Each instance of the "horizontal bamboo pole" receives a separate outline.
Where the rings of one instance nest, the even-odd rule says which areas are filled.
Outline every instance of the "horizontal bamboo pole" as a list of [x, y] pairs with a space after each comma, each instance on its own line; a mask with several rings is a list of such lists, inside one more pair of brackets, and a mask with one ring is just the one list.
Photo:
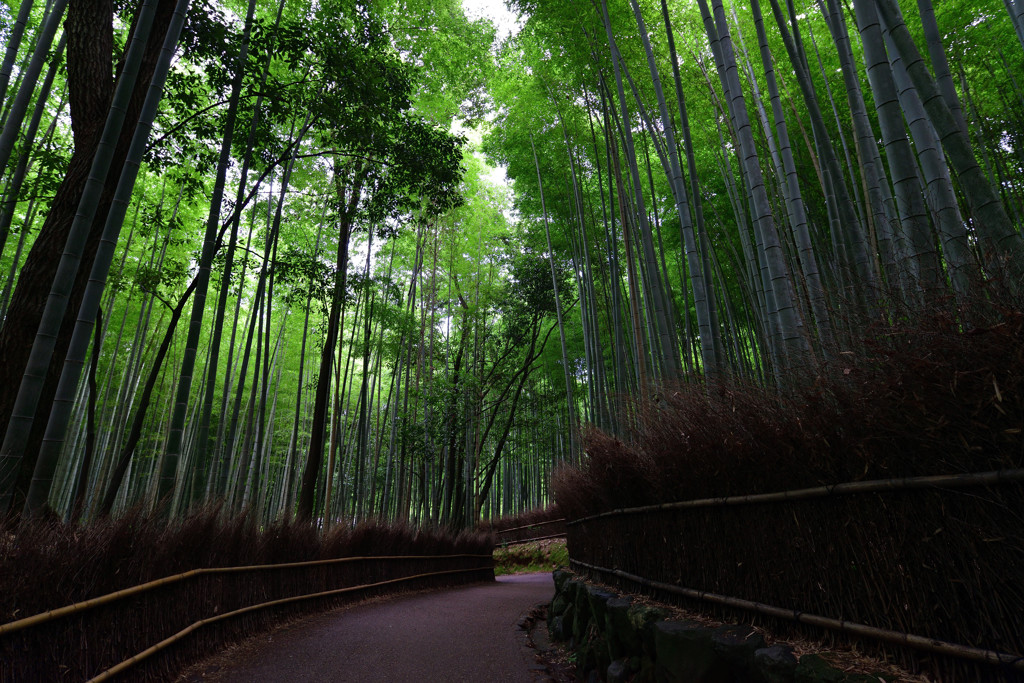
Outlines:
[[228, 574], [263, 570], [296, 568], [347, 563], [361, 561], [436, 559], [475, 558], [484, 558], [492, 556], [480, 554], [456, 554], [452, 555], [380, 556], [366, 556], [338, 558], [289, 563], [228, 567], [198, 568], [113, 592], [108, 594], [44, 612], [0, 625], [0, 637], [20, 630], [151, 590], [160, 587], [186, 580], [203, 574]]
[[510, 541], [500, 541], [498, 547], [504, 547], [544, 540], [559, 538], [565, 538], [567, 534], [563, 533], [553, 535]]
[[911, 634], [903, 633], [852, 622], [785, 609], [758, 602], [706, 592], [651, 580], [615, 569], [604, 568], [570, 558], [570, 563], [595, 572], [610, 574], [645, 586], [690, 598], [714, 603], [813, 626], [910, 648], [977, 662], [1008, 667], [1024, 673], [1024, 656], [971, 647]]
[[97, 683], [108, 680], [162, 649], [182, 639], [198, 629], [216, 622], [258, 610], [304, 600], [336, 596], [347, 593], [390, 585], [420, 578], [480, 571], [484, 568], [449, 570], [415, 575], [374, 583], [285, 598], [250, 606], [197, 621], [175, 634], [89, 679], [88, 683]]
[[781, 492], [697, 499], [685, 501], [616, 509], [570, 521], [566, 526], [572, 526], [596, 519], [622, 515], [671, 510], [770, 503], [822, 498], [843, 495], [931, 488], [950, 489], [1020, 482], [1024, 481], [1024, 469], [1013, 469], [979, 473], [898, 478], [898, 479], [851, 482]]
[[518, 530], [535, 528], [547, 525], [566, 522], [566, 518], [562, 518], [558, 519], [543, 522], [515, 527], [493, 532], [499, 534], [509, 533]]

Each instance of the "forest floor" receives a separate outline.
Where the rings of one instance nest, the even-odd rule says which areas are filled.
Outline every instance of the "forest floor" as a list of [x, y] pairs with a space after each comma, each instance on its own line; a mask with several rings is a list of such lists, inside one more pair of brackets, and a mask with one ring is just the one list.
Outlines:
[[560, 567], [568, 567], [569, 561], [566, 540], [562, 539], [547, 539], [514, 545], [496, 547], [494, 552], [495, 570], [495, 576], [515, 574], [546, 572], [551, 572]]
[[290, 683], [360, 681], [484, 681], [518, 683], [553, 680], [545, 664], [538, 661], [530, 642], [530, 615], [538, 605], [549, 602], [555, 592], [551, 573], [502, 576], [496, 581], [441, 591], [433, 590], [368, 601], [299, 620], [247, 640], [188, 669], [177, 683], [286, 681]]

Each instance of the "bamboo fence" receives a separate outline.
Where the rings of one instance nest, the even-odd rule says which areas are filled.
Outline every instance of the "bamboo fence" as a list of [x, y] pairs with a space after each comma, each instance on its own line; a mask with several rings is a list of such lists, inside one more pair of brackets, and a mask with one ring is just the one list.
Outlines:
[[568, 522], [567, 545], [573, 565], [604, 572], [611, 583], [621, 580], [668, 594], [666, 599], [699, 600], [727, 619], [752, 610], [780, 629], [820, 637], [820, 629], [864, 641], [869, 651], [893, 657], [911, 668], [951, 680], [1024, 680], [1024, 640], [1024, 468], [976, 473], [853, 482], [765, 494], [700, 499], [612, 510]]
[[616, 509], [569, 521], [568, 526], [579, 525], [593, 520], [616, 516], [641, 514], [653, 512], [708, 507], [717, 507], [788, 502], [845, 495], [920, 489], [951, 489], [1019, 482], [1024, 481], [1024, 468], [986, 472], [951, 475], [942, 475], [853, 482], [762, 494], [705, 498], [684, 501]]
[[333, 597], [388, 586], [419, 579], [478, 571], [473, 569], [457, 569], [409, 576], [376, 583], [324, 591], [261, 603], [197, 621], [173, 635], [91, 678], [88, 683], [96, 683], [109, 680], [159, 651], [181, 640], [202, 627], [255, 611], [311, 599]]
[[[544, 539], [561, 537], [565, 536], [566, 522], [564, 518], [551, 520], [504, 529], [492, 532], [498, 537], [497, 544], [503, 546]], [[553, 527], [557, 533], [540, 536], [534, 536], [537, 530], [545, 527]]]
[[544, 536], [521, 539], [510, 541], [499, 541], [499, 547], [506, 547], [520, 545], [538, 541], [565, 538], [567, 533], [563, 532], [561, 533]]
[[493, 579], [493, 558], [491, 554], [361, 556], [288, 563], [194, 569], [0, 625], [0, 681], [106, 679], [130, 667], [140, 667], [131, 677], [139, 680], [171, 678], [181, 667], [223, 647], [228, 642], [262, 630], [287, 617], [340, 604], [356, 595], [367, 597], [398, 588], [409, 590]]
[[570, 559], [571, 566], [585, 569], [598, 575], [614, 576], [648, 588], [697, 600], [712, 603], [841, 633], [857, 637], [866, 638], [895, 645], [986, 664], [1002, 666], [1024, 674], [1024, 656], [966, 646], [917, 635], [878, 628], [866, 625], [773, 606], [758, 602], [708, 592], [652, 580], [618, 570], [598, 566]]

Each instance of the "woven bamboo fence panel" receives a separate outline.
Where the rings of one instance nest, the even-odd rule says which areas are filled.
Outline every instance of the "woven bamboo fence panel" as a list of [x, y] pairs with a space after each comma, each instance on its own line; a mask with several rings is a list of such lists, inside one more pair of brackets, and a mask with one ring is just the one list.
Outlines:
[[497, 545], [509, 545], [536, 540], [540, 540], [564, 536], [566, 532], [566, 520], [562, 518], [503, 530], [494, 532]]
[[68, 609], [67, 613], [19, 628], [19, 623], [0, 625], [0, 681], [82, 681], [96, 675], [201, 620], [257, 604], [341, 588], [379, 583], [417, 575], [438, 573], [393, 585], [328, 598], [300, 601], [250, 612], [234, 619], [217, 622], [185, 638], [131, 669], [130, 680], [167, 680], [185, 665], [221, 648], [224, 644], [279, 623], [282, 619], [390, 591], [440, 587], [493, 579], [493, 559], [488, 555], [468, 555], [347, 558], [337, 561], [201, 570], [179, 579], [152, 582], [143, 590], [93, 607]]
[[[974, 647], [1008, 653], [1024, 654], [1024, 484], [1019, 479], [969, 486], [898, 486], [858, 492], [855, 486], [843, 495], [763, 496], [735, 504], [718, 504], [713, 500], [590, 517], [569, 523], [567, 542], [571, 559], [679, 586]], [[867, 645], [872, 649], [949, 680], [1017, 680], [1011, 672], [919, 654], [894, 647]], [[670, 602], [687, 602], [677, 596], [661, 595]], [[617, 584], [614, 575], [600, 578]]]

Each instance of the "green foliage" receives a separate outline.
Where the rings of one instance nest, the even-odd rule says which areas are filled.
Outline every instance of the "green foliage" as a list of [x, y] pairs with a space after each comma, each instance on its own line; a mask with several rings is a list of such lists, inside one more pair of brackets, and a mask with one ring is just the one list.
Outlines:
[[495, 575], [502, 575], [545, 572], [550, 572], [560, 567], [567, 567], [569, 559], [566, 545], [564, 540], [547, 540], [499, 547], [494, 550], [495, 565]]
[[394, 45], [408, 62], [423, 66], [416, 80], [415, 108], [425, 117], [447, 127], [456, 115], [468, 125], [473, 126], [480, 122], [489, 109], [487, 88], [494, 66], [490, 48], [495, 39], [495, 29], [488, 20], [468, 21], [458, 0], [375, 0], [372, 5], [386, 20]]
[[[506, 326], [511, 332], [522, 331], [530, 319], [536, 316], [555, 315], [555, 300], [549, 259], [527, 248], [512, 257], [509, 266], [507, 297], [502, 311]], [[565, 291], [568, 287], [568, 271], [563, 262], [557, 262], [556, 267], [556, 276], [560, 291]]]
[[[269, 519], [288, 507], [283, 487], [308, 450], [310, 394], [332, 297], [339, 296], [343, 321], [333, 368], [334, 504], [340, 515], [380, 511], [432, 521], [467, 506], [493, 476], [490, 513], [513, 511], [544, 492], [549, 467], [565, 455], [574, 412], [613, 431], [629, 427], [620, 400], [657, 376], [650, 361], [659, 346], [651, 296], [651, 269], [662, 279], [671, 304], [666, 311], [687, 377], [699, 375], [697, 306], [671, 182], [658, 154], [664, 126], [630, 4], [609, 2], [610, 22], [634, 85], [626, 84], [628, 121], [623, 122], [599, 5], [517, 1], [523, 30], [497, 46], [491, 21], [466, 19], [458, 0], [340, 0], [286, 5], [260, 0], [256, 10], [222, 213], [222, 245], [212, 264], [215, 283], [225, 273], [227, 231], [236, 229], [213, 411], [215, 429], [238, 411], [238, 443], [222, 444], [226, 476], [252, 481], [250, 497]], [[99, 460], [92, 465], [92, 483], [109, 471], [174, 306], [194, 276], [242, 29], [243, 2], [193, 2], [152, 135], [107, 292], [98, 381]], [[695, 2], [670, 2], [703, 216], [706, 280], [718, 303], [717, 333], [728, 372], [755, 383], [779, 381], [770, 347], [770, 316], [734, 130]], [[937, 6], [939, 26], [961, 95], [970, 95], [972, 141], [1019, 224], [1024, 172], [1024, 109], [1020, 78], [1024, 63], [1005, 9], [998, 0], [958, 0]], [[842, 261], [843, 235], [834, 233], [835, 206], [820, 185], [821, 152], [777, 28], [765, 17], [812, 239], [835, 312], [846, 313], [856, 304]], [[63, 92], [68, 75], [61, 69], [49, 100], [0, 262], [0, 274], [11, 274], [0, 303], [8, 305], [26, 254], [64, 178], [73, 145]], [[827, 137], [839, 153], [848, 192], [863, 195], [864, 177], [828, 26], [813, 2], [794, 2]], [[738, 50], [740, 28], [753, 65], [737, 64], [784, 257], [802, 303], [807, 299], [795, 243], [788, 233], [783, 180], [767, 148], [776, 126], [760, 127], [753, 86], [769, 108], [749, 8], [738, 6], [730, 24]], [[145, 500], [151, 466], [165, 440], [175, 368], [181, 362], [180, 329], [173, 338], [122, 500]], [[684, 152], [660, 2], [641, 1], [680, 151]], [[634, 132], [641, 187], [659, 263], [641, 259], [637, 209], [622, 134], [624, 124]], [[77, 433], [53, 504], [66, 509], [84, 441]], [[352, 219], [346, 292], [334, 292], [340, 225]], [[292, 165], [277, 246], [267, 243], [288, 163]], [[222, 483], [182, 479], [182, 498], [223, 494]], [[123, 47], [136, 6], [118, 2], [114, 44]], [[531, 143], [536, 145], [552, 239], [547, 247]], [[568, 406], [557, 334], [565, 337], [567, 371], [579, 394]], [[557, 330], [550, 267], [554, 263], [565, 328]], [[264, 258], [269, 265], [266, 300], [257, 307], [256, 288]], [[492, 184], [484, 157], [507, 172], [510, 187]], [[818, 363], [827, 359], [809, 322], [804, 334]], [[491, 475], [486, 474], [508, 417], [508, 440]], [[911, 31], [922, 42], [913, 3], [903, 2]], [[875, 110], [866, 77], [858, 73], [872, 126]], [[965, 216], [971, 250], [981, 248], [974, 218]], [[243, 161], [252, 162], [236, 206]], [[0, 3], [0, 34], [13, 11]], [[855, 58], [860, 56], [859, 36], [849, 16]], [[512, 395], [522, 377], [522, 400], [513, 412]], [[244, 377], [236, 376], [247, 348], [251, 357]], [[200, 352], [212, 341], [211, 329], [202, 330]], [[201, 384], [195, 381], [189, 411], [194, 410]]]

